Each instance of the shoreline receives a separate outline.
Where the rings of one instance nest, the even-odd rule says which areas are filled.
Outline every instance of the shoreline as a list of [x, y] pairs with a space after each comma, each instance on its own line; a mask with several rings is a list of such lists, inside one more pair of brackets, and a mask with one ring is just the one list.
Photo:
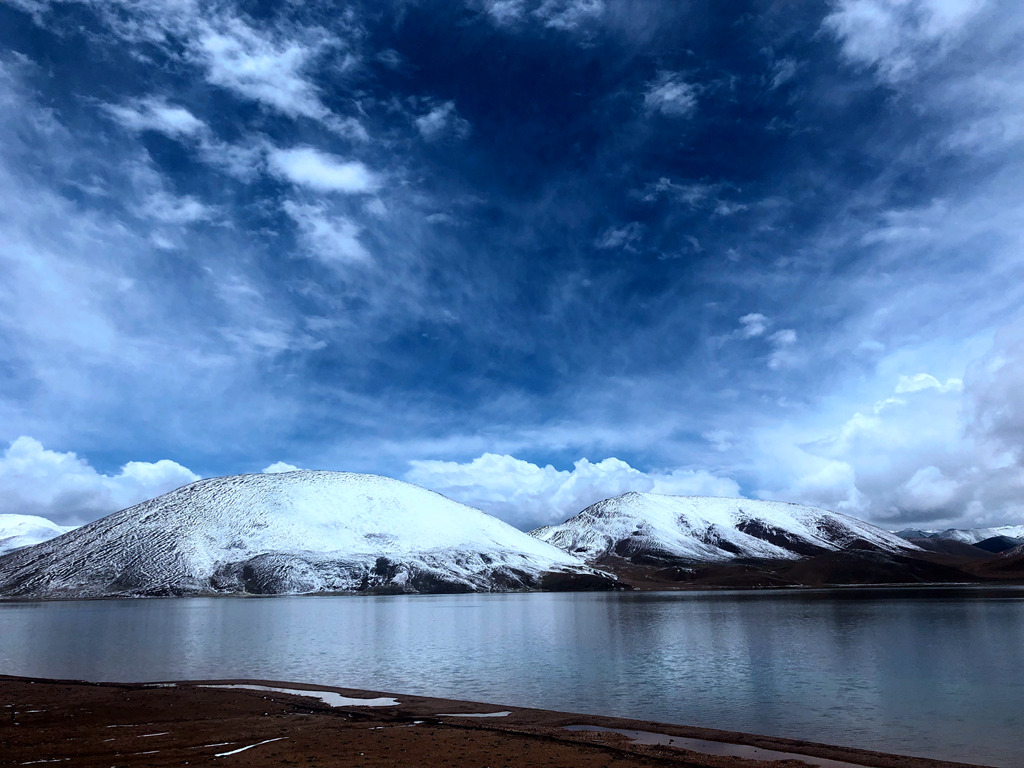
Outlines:
[[515, 589], [490, 591], [440, 592], [402, 592], [363, 590], [359, 591], [334, 591], [281, 593], [201, 592], [185, 594], [123, 594], [74, 596], [38, 596], [0, 595], [0, 604], [106, 601], [149, 601], [195, 599], [256, 599], [350, 597], [354, 598], [409, 597], [450, 597], [468, 595], [589, 594], [630, 593], [681, 593], [714, 592], [765, 593], [806, 592], [893, 590], [924, 590], [982, 588], [1000, 589], [1024, 587], [1024, 579], [1009, 578], [956, 582], [890, 582], [866, 583], [749, 585], [636, 583], [605, 590], [580, 589], [576, 590], [528, 589]]
[[[977, 765], [815, 743], [807, 741], [647, 721], [280, 681], [230, 679], [149, 683], [100, 683], [0, 675], [0, 766], [71, 760], [78, 766], [157, 766], [232, 760], [245, 766], [329, 765], [453, 767], [553, 765], [569, 767], [700, 766], [707, 768], [750, 768], [787, 763], [794, 768], [817, 765], [826, 768], [973, 768]], [[744, 757], [709, 753], [703, 749], [733, 744]], [[640, 740], [614, 731], [641, 732]]]

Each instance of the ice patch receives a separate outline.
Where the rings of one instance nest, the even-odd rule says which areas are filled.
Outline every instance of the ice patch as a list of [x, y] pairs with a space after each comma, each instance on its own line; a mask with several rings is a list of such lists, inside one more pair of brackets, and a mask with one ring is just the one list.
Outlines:
[[501, 712], [485, 713], [441, 713], [435, 716], [440, 717], [468, 717], [475, 718], [498, 717], [504, 717], [510, 715], [511, 711], [499, 711]]
[[215, 757], [221, 757], [233, 755], [258, 746], [276, 741], [285, 739], [287, 737], [278, 737], [273, 739], [269, 739], [258, 743], [227, 752], [214, 754]]
[[346, 697], [334, 692], [283, 688], [255, 685], [235, 684], [231, 685], [203, 685], [197, 687], [228, 689], [243, 689], [260, 691], [275, 692], [318, 699], [329, 706], [335, 707], [348, 706], [365, 706], [376, 707], [397, 705], [399, 701], [393, 698], [383, 697], [368, 699]]

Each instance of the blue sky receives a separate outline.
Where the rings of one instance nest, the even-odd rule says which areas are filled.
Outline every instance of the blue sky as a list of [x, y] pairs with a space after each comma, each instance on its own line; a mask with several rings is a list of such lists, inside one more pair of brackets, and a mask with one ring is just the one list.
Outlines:
[[0, 4], [0, 428], [0, 512], [31, 512], [70, 522], [90, 519], [197, 477], [259, 471], [272, 464], [381, 473], [418, 482], [526, 527], [565, 518], [590, 502], [627, 490], [750, 496], [819, 504], [898, 528], [1024, 521], [1024, 226], [1024, 9], [1009, 0], [859, 0], [716, 3], [591, 0], [402, 0], [331, 4], [7, 0]]

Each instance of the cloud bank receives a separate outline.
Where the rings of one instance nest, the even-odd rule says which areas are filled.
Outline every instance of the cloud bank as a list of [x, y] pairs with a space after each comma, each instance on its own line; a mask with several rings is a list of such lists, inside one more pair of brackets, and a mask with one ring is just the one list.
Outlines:
[[200, 479], [198, 475], [176, 462], [165, 459], [154, 462], [128, 461], [116, 475], [102, 474], [73, 452], [62, 453], [46, 449], [38, 440], [23, 436], [13, 441], [0, 458], [0, 513], [38, 515], [61, 525], [79, 525], [170, 491], [180, 486]]
[[739, 496], [739, 486], [732, 480], [715, 476], [705, 471], [677, 469], [670, 472], [643, 472], [616, 458], [592, 462], [584, 458], [575, 462], [572, 470], [558, 470], [549, 464], [543, 467], [511, 456], [486, 453], [466, 463], [424, 460], [414, 461], [403, 479], [431, 489], [463, 503], [479, 508], [524, 530], [561, 522], [595, 502], [631, 491], [679, 495]]

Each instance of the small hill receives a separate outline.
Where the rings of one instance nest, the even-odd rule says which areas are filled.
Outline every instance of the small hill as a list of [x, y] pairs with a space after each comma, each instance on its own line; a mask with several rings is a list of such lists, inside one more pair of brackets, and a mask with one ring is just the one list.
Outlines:
[[985, 539], [974, 544], [973, 546], [988, 553], [999, 553], [1011, 550], [1024, 544], [1024, 538], [1013, 537], [1002, 535], [998, 535]]

